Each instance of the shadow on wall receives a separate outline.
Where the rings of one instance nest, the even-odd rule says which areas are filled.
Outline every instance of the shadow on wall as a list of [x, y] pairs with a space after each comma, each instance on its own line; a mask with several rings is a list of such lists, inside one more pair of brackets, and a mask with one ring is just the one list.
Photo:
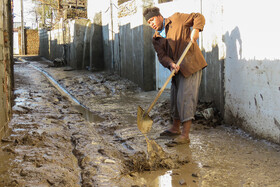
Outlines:
[[280, 69], [279, 67], [280, 59], [275, 59], [271, 60], [267, 59], [260, 60], [252, 59], [247, 60], [243, 58], [242, 51], [243, 46], [242, 45], [241, 33], [238, 27], [236, 27], [230, 32], [226, 32], [223, 36], [223, 41], [226, 46], [226, 61], [224, 74], [225, 88], [225, 122], [240, 127], [255, 137], [263, 138], [276, 143], [280, 143], [280, 123], [279, 108], [280, 100], [274, 98], [279, 98], [280, 94], [279, 80], [280, 82], [279, 73]]
[[[200, 90], [200, 101], [213, 102], [215, 108], [216, 108], [220, 111], [222, 116], [224, 117], [225, 113], [225, 78], [226, 80], [225, 73], [225, 59], [230, 59], [231, 63], [232, 62], [239, 60], [237, 59], [242, 57], [242, 41], [240, 35], [239, 29], [237, 26], [231, 33], [227, 32], [223, 37], [223, 41], [226, 45], [226, 57], [220, 58], [219, 52], [220, 50], [218, 45], [212, 46], [212, 51], [207, 52], [202, 50], [202, 52], [208, 65], [203, 71], [203, 75]], [[237, 48], [237, 41], [239, 45]], [[239, 48], [239, 51], [236, 50]]]
[[200, 88], [199, 97], [201, 101], [209, 102], [213, 102], [213, 107], [217, 108], [221, 113], [222, 116], [224, 116], [224, 106], [225, 102], [224, 93], [225, 88], [224, 87], [224, 72], [225, 60], [223, 59], [219, 59], [219, 48], [217, 44], [216, 46], [212, 46], [212, 51], [208, 52], [202, 51], [203, 54], [208, 65], [203, 71], [203, 74]]
[[94, 23], [88, 24], [90, 20], [75, 20], [63, 23], [64, 27], [52, 31], [40, 30], [40, 55], [52, 60], [59, 58], [64, 58], [69, 66], [75, 69], [104, 70], [116, 72], [121, 76], [134, 82], [146, 91], [154, 90], [156, 86], [155, 59], [155, 53], [152, 44], [152, 37], [153, 33], [150, 27], [142, 25], [132, 28], [130, 24], [131, 23], [119, 26], [119, 33], [114, 33], [110, 30], [109, 25], [102, 26], [101, 20], [101, 14], [97, 14], [94, 19]]
[[[226, 61], [228, 64], [231, 63], [237, 63], [242, 57], [242, 42], [240, 34], [240, 31], [238, 27], [236, 27], [230, 32], [232, 33], [227, 32], [224, 34], [222, 39], [226, 46]], [[241, 116], [233, 114], [236, 113], [231, 111], [231, 107], [226, 107], [225, 110], [225, 117], [228, 124], [231, 124], [236, 125], [245, 123], [246, 119]], [[230, 73], [225, 73], [225, 78], [227, 78], [223, 81], [226, 82], [228, 88], [229, 87], [231, 83], [231, 75], [229, 74], [236, 74], [233, 76], [240, 76], [239, 80], [244, 80], [241, 76], [240, 71], [239, 73], [237, 69], [230, 69], [232, 70], [227, 69], [227, 72], [232, 72]], [[229, 93], [225, 88], [224, 93], [224, 97], [228, 99], [233, 94]], [[243, 82], [239, 82], [240, 85]], [[239, 44], [237, 47], [237, 43]], [[232, 67], [234, 66], [229, 66]]]
[[[239, 61], [237, 60], [242, 59], [242, 42], [240, 34], [240, 31], [238, 27], [236, 27], [230, 32], [232, 33], [226, 32], [223, 36], [223, 41], [226, 45], [226, 58], [231, 60], [234, 61]], [[237, 41], [238, 43], [240, 45], [237, 45]], [[239, 51], [238, 49], [239, 47]]]
[[68, 66], [70, 66], [75, 69], [103, 70], [104, 64], [103, 44], [102, 39], [102, 26], [95, 24], [87, 24], [87, 20], [83, 20], [79, 23], [80, 20], [75, 20], [74, 26], [72, 26], [74, 29], [71, 34], [70, 28], [72, 23], [65, 23], [63, 28], [58, 29], [51, 32], [43, 29], [40, 32], [40, 56], [46, 57], [48, 59], [53, 60], [57, 58], [62, 58], [66, 60]]
[[142, 25], [132, 28], [130, 23], [123, 25], [119, 26], [119, 33], [114, 33], [114, 40], [109, 39], [112, 32], [113, 31], [109, 31], [108, 25], [103, 27], [104, 51], [105, 69], [117, 72], [120, 76], [128, 79], [139, 85], [143, 89], [146, 91], [154, 90], [156, 86], [155, 73], [155, 53], [152, 44], [152, 35], [153, 33], [150, 27]]

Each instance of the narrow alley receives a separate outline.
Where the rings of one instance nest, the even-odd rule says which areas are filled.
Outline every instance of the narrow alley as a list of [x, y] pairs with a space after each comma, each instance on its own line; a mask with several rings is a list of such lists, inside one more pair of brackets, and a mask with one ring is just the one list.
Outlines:
[[249, 1], [237, 0], [187, 0], [7, 0], [0, 0], [0, 187], [205, 187], [280, 187], [280, 55], [279, 51], [280, 33], [278, 2], [270, 0]]
[[[51, 62], [35, 56], [19, 58], [14, 67], [15, 77], [15, 104], [13, 108], [13, 116], [10, 126], [10, 135], [2, 139], [1, 148], [1, 186], [165, 186], [180, 186], [185, 184], [189, 186], [279, 186], [280, 180], [277, 174], [280, 170], [278, 166], [280, 159], [280, 146], [263, 140], [256, 139], [237, 128], [224, 125], [217, 116], [214, 123], [198, 117], [191, 131], [191, 145], [182, 145], [174, 147], [169, 147], [164, 144], [169, 140], [159, 138], [159, 132], [166, 128], [170, 121], [168, 113], [169, 92], [164, 93], [151, 115], [154, 120], [152, 131], [148, 134], [149, 138], [155, 140], [167, 155], [165, 159], [171, 161], [152, 167], [147, 166], [147, 145], [144, 137], [137, 128], [136, 119], [137, 105], [147, 107], [157, 92], [143, 92], [133, 83], [116, 75], [103, 72], [91, 72], [84, 70], [70, 70], [64, 67], [51, 67]], [[81, 107], [66, 94], [59, 91], [49, 77], [51, 77], [81, 103]], [[203, 110], [202, 103], [198, 109]], [[48, 73], [48, 77], [41, 72]]]

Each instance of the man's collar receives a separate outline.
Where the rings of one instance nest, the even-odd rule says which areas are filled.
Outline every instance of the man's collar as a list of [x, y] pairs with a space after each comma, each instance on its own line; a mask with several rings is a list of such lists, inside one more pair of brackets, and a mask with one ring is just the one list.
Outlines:
[[[165, 24], [164, 23], [164, 28], [166, 28], [166, 26], [172, 21], [168, 18], [164, 18]], [[155, 38], [162, 37], [158, 31], [157, 30], [154, 34], [153, 38]]]
[[163, 18], [163, 26], [161, 30], [157, 32], [162, 32], [165, 28], [165, 18]]

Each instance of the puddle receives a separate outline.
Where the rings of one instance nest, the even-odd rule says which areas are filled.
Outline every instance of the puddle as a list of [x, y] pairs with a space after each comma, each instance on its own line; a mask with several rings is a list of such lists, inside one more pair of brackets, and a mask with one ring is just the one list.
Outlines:
[[137, 177], [140, 178], [144, 178], [147, 185], [148, 184], [150, 185], [148, 186], [159, 187], [171, 187], [188, 186], [193, 187], [200, 186], [200, 178], [198, 172], [199, 174], [199, 167], [194, 163], [188, 163], [178, 169], [166, 170], [151, 171], [147, 172], [139, 173]]
[[12, 130], [15, 132], [20, 132], [27, 131], [27, 129], [20, 128], [16, 128]]
[[105, 119], [96, 114], [95, 114], [82, 106], [78, 105], [75, 105], [70, 108], [73, 108], [82, 114], [82, 115], [87, 121], [92, 122], [99, 123], [105, 121]]

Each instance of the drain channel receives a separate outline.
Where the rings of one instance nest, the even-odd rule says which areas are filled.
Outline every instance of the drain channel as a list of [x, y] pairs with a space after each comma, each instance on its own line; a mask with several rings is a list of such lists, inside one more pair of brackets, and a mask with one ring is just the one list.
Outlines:
[[73, 96], [62, 86], [47, 72], [44, 70], [34, 65], [30, 64], [28, 65], [35, 69], [39, 71], [44, 74], [53, 85], [64, 95], [66, 94], [67, 97], [73, 102], [79, 105], [88, 110], [90, 110], [87, 107], [82, 104]]

